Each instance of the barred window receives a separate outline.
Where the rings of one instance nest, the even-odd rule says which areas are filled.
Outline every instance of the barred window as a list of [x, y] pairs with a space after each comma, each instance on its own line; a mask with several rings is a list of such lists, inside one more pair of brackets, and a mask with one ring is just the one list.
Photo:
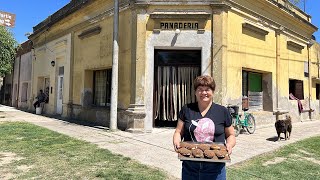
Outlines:
[[94, 71], [94, 93], [93, 98], [94, 96], [94, 105], [99, 106], [110, 106], [111, 96], [111, 78], [112, 70], [110, 69], [106, 69], [108, 70], [102, 70]]
[[[289, 95], [290, 93], [294, 96], [300, 100], [303, 100], [304, 98], [303, 81], [299, 80], [291, 79], [289, 79]], [[290, 99], [290, 96], [289, 97]]]

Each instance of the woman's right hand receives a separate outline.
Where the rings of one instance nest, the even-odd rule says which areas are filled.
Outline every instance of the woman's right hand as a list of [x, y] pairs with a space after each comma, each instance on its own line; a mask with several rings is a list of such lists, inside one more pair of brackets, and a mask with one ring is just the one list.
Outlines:
[[177, 152], [180, 147], [180, 141], [182, 140], [175, 140], [175, 137], [173, 141], [174, 149], [176, 152]]
[[180, 147], [181, 138], [183, 134], [184, 121], [183, 123], [183, 121], [179, 119], [177, 125], [176, 129], [173, 136], [173, 143], [174, 149], [177, 153], [177, 151]]

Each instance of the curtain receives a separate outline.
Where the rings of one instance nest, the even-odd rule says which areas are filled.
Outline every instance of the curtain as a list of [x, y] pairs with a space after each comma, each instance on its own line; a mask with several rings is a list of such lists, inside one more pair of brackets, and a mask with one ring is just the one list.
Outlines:
[[155, 75], [154, 94], [154, 119], [157, 119], [165, 121], [176, 121], [178, 118], [178, 114], [182, 107], [184, 105], [188, 103], [195, 102], [195, 96], [193, 88], [193, 82], [196, 77], [200, 74], [200, 67], [185, 67], [163, 66], [158, 66], [157, 71]]
[[110, 105], [111, 97], [111, 87], [112, 73], [112, 69], [107, 69], [105, 70], [100, 70], [94, 71], [94, 104], [97, 106], [108, 106]]
[[105, 99], [106, 101], [106, 82], [107, 78], [106, 71], [101, 70], [99, 71], [95, 71], [95, 82], [94, 100], [94, 104], [98, 106], [105, 106], [106, 104]]

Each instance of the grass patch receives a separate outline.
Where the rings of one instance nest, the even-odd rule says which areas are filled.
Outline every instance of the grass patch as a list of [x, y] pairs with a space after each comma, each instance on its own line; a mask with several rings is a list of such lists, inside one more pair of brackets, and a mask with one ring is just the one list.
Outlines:
[[289, 180], [300, 179], [320, 180], [320, 136], [317, 136], [300, 141], [283, 147], [271, 153], [265, 154], [235, 166], [228, 167], [227, 174], [227, 179], [235, 179], [239, 180], [244, 179], [248, 180], [252, 179], [285, 179]]
[[14, 179], [127, 179], [143, 179], [147, 180], [152, 179], [156, 180], [168, 178], [165, 173], [157, 169], [153, 169], [137, 162], [129, 158], [113, 154], [107, 150], [99, 148], [95, 145], [66, 136], [41, 127], [26, 123], [20, 122], [7, 122], [0, 124], [0, 179], [14, 175]]

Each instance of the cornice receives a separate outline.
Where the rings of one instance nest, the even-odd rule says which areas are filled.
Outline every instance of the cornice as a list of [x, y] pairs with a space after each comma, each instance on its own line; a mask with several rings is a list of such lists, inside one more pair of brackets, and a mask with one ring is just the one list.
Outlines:
[[[213, 13], [224, 11], [236, 10], [237, 9], [245, 12], [269, 24], [271, 28], [276, 29], [283, 26], [267, 17], [261, 15], [245, 7], [240, 4], [236, 3], [236, 0], [169, 0], [171, 1], [165, 0], [123, 0], [120, 6], [120, 11], [124, 10], [129, 8], [133, 10], [144, 10], [148, 9], [152, 5], [161, 5], [165, 6], [176, 5], [184, 5], [188, 6], [195, 5], [210, 6]], [[56, 12], [58, 18], [58, 14], [61, 19], [56, 19], [52, 22], [43, 21], [43, 26], [39, 27], [39, 29], [29, 36], [29, 39], [36, 39], [40, 36], [46, 31], [50, 30], [49, 28], [53, 26], [57, 21], [64, 19], [70, 12], [63, 14], [57, 12], [66, 12], [61, 10], [65, 9], [63, 8]], [[96, 16], [91, 18], [72, 27], [67, 28], [65, 31], [72, 29], [77, 29], [80, 27], [84, 26], [84, 24], [88, 24], [92, 25], [104, 18], [104, 17], [113, 15], [113, 9], [111, 8]], [[72, 12], [82, 9], [86, 5], [90, 4], [93, 0], [79, 0], [83, 3], [78, 5], [79, 9]], [[308, 39], [307, 38], [285, 27], [283, 29], [304, 39]], [[313, 28], [317, 28], [310, 23], [304, 23], [306, 27]], [[66, 32], [61, 34], [66, 34], [70, 32]], [[273, 5], [270, 3], [271, 7]], [[264, 1], [270, 1], [266, 0]], [[300, 21], [302, 23], [304, 22]]]
[[196, 12], [183, 12], [183, 13], [176, 11], [172, 11], [170, 12], [160, 12], [162, 13], [155, 12], [150, 14], [150, 18], [155, 19], [207, 19], [209, 18], [211, 14], [206, 12], [200, 12], [202, 13]]
[[129, 7], [132, 9], [147, 9], [148, 8], [150, 4], [144, 3], [132, 3], [132, 5], [131, 3]]
[[154, 5], [208, 5], [219, 0], [169, 0], [171, 1], [165, 0], [134, 0], [134, 3], [137, 4]]
[[[112, 8], [107, 9], [99, 14], [96, 15], [88, 19], [73, 26], [67, 28], [62, 32], [57, 33], [49, 37], [44, 38], [47, 40], [43, 41], [40, 41], [38, 44], [42, 45], [55, 39], [70, 33], [74, 31], [76, 31], [89, 26], [93, 26], [106, 17], [112, 16], [114, 12], [113, 6]], [[50, 28], [44, 29], [39, 32], [33, 34], [28, 37], [31, 41], [35, 41], [45, 33], [46, 33], [51, 30], [51, 27], [52, 25], [52, 27], [55, 25], [51, 24]], [[126, 2], [124, 2], [119, 4], [119, 8], [120, 12], [130, 8], [130, 4]]]
[[[302, 22], [315, 29], [319, 29], [317, 27], [305, 19], [296, 14], [296, 13], [283, 5], [279, 3], [274, 0], [267, 0], [269, 3], [275, 5], [279, 10], [283, 10], [282, 11], [290, 16], [292, 16], [296, 19]], [[289, 2], [286, 3], [290, 3], [294, 9], [298, 11], [302, 14], [309, 18], [311, 17], [311, 16], [305, 13], [295, 6], [293, 5]]]
[[232, 7], [232, 5], [231, 5], [229, 0], [217, 0], [213, 2], [210, 5], [213, 11], [229, 11]]
[[[284, 33], [291, 36], [293, 35], [298, 37], [306, 41], [310, 39], [310, 37], [307, 37], [279, 23], [274, 20], [264, 16], [252, 10], [245, 7], [240, 4], [236, 3], [235, 0], [227, 0], [229, 1], [233, 11], [242, 12], [244, 12], [249, 15], [257, 19], [257, 20], [262, 22], [262, 24], [267, 23], [269, 28], [274, 29], [275, 32], [278, 33]], [[310, 23], [304, 23], [304, 25], [310, 28], [316, 28], [315, 26]], [[278, 10], [281, 11], [281, 9]], [[311, 24], [312, 26], [309, 25]]]

